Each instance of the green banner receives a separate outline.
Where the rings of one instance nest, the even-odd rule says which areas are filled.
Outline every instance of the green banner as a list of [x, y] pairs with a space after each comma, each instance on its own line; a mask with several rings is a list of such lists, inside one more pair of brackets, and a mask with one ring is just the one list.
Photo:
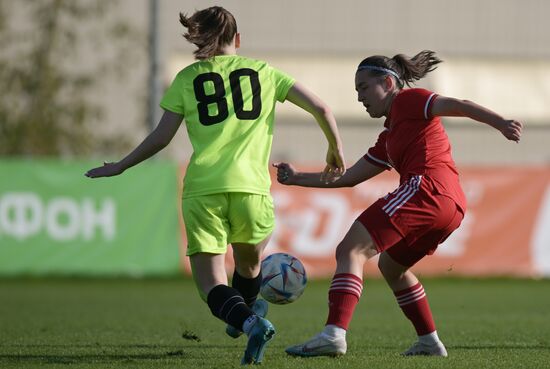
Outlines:
[[164, 275], [177, 273], [179, 269], [180, 228], [179, 224], [178, 171], [176, 164], [154, 161], [149, 161], [128, 170], [120, 176], [107, 178], [91, 179], [83, 176], [87, 170], [99, 164], [95, 162], [69, 162], [41, 160], [0, 160], [0, 275], [50, 274], [93, 275]]

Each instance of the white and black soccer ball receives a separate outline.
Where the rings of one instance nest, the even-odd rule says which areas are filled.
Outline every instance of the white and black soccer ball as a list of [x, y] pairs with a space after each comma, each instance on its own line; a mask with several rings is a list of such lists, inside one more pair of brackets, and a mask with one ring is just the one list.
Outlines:
[[261, 266], [262, 279], [260, 291], [261, 296], [267, 301], [274, 304], [287, 304], [293, 302], [301, 296], [305, 289], [307, 281], [306, 271], [302, 263], [294, 256], [284, 253], [275, 253], [267, 257], [262, 261]]

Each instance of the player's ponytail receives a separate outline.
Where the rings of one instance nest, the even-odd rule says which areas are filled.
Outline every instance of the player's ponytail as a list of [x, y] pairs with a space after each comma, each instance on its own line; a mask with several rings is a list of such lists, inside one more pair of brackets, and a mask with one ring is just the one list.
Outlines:
[[237, 25], [235, 19], [231, 13], [222, 7], [214, 6], [209, 8], [195, 12], [192, 16], [188, 17], [185, 13], [180, 13], [180, 23], [187, 29], [187, 33], [183, 35], [186, 40], [196, 45], [198, 49], [194, 51], [195, 58], [201, 60], [206, 59], [218, 54], [223, 47], [231, 43], [237, 31]]
[[395, 62], [396, 68], [400, 74], [402, 81], [406, 83], [409, 86], [417, 80], [419, 80], [427, 74], [437, 68], [437, 66], [435, 66], [443, 61], [435, 56], [435, 52], [428, 50], [423, 50], [410, 59], [408, 56], [401, 54], [396, 55], [391, 59]]
[[435, 52], [428, 50], [423, 50], [410, 59], [407, 55], [400, 54], [396, 55], [392, 58], [377, 55], [366, 58], [358, 65], [358, 70], [368, 70], [370, 74], [375, 76], [392, 75], [396, 80], [399, 88], [403, 88], [405, 83], [408, 87], [416, 81], [422, 78], [428, 73], [434, 70], [437, 64], [443, 62], [439, 58], [435, 56]]

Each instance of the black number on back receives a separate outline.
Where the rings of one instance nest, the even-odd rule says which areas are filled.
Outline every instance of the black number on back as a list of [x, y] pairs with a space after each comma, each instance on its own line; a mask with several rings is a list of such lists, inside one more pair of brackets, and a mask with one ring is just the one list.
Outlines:
[[[260, 114], [262, 106], [261, 105], [261, 87], [259, 81], [258, 73], [251, 69], [240, 69], [232, 72], [229, 77], [232, 93], [234, 107], [236, 115], [239, 119], [246, 120], [252, 120], [257, 118]], [[242, 77], [248, 77], [250, 82], [252, 93], [252, 109], [247, 111], [244, 108], [243, 96], [240, 79]]]
[[[228, 116], [228, 105], [225, 97], [226, 93], [222, 76], [217, 73], [211, 72], [198, 75], [193, 82], [195, 96], [198, 102], [197, 107], [200, 123], [204, 125], [213, 125], [223, 122]], [[261, 88], [257, 71], [248, 68], [244, 68], [233, 71], [229, 76], [232, 98], [236, 117], [242, 120], [253, 120], [258, 118], [261, 112]], [[252, 94], [252, 110], [244, 110], [244, 102], [241, 84], [241, 77], [248, 77], [250, 83]], [[214, 94], [206, 94], [205, 83], [212, 83], [214, 88]], [[214, 116], [209, 114], [209, 105], [216, 104], [217, 112]]]
[[[225, 91], [223, 79], [218, 73], [211, 73], [199, 74], [193, 81], [195, 95], [198, 102], [197, 107], [201, 124], [206, 125], [211, 125], [219, 123], [226, 119], [228, 115], [228, 106], [225, 97]], [[214, 94], [207, 95], [205, 89], [205, 82], [209, 82], [213, 83], [214, 89]], [[217, 115], [210, 116], [208, 106], [212, 104], [217, 104]]]

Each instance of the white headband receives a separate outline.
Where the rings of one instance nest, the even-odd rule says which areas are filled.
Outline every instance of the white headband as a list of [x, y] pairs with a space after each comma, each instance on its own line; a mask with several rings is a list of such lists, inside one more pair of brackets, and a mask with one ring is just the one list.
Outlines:
[[358, 66], [358, 71], [361, 70], [367, 69], [368, 70], [373, 70], [387, 73], [392, 75], [398, 79], [399, 80], [400, 78], [398, 74], [394, 71], [390, 69], [382, 67], [375, 66], [369, 65]]

